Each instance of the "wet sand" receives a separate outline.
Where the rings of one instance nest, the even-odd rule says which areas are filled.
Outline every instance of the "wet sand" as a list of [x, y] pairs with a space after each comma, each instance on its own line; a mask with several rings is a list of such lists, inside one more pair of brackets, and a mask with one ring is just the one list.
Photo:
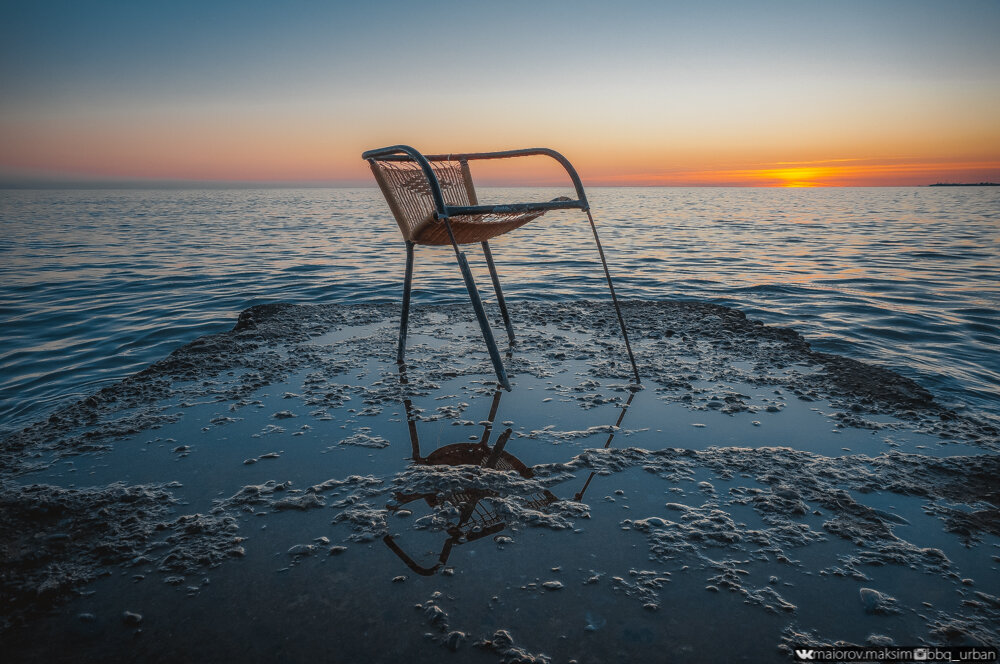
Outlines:
[[997, 644], [1000, 619], [1000, 509], [998, 431], [973, 413], [948, 411], [916, 383], [882, 368], [815, 351], [793, 330], [761, 325], [733, 309], [693, 302], [632, 302], [624, 306], [645, 386], [629, 391], [629, 367], [609, 304], [529, 303], [515, 307], [516, 346], [507, 362], [514, 390], [499, 393], [469, 307], [425, 307], [413, 311], [405, 373], [394, 364], [398, 307], [265, 305], [244, 311], [232, 332], [201, 338], [147, 369], [4, 440], [0, 446], [1, 643], [14, 660], [271, 661], [277, 656], [299, 661], [619, 661], [624, 660], [777, 661], [796, 643]]

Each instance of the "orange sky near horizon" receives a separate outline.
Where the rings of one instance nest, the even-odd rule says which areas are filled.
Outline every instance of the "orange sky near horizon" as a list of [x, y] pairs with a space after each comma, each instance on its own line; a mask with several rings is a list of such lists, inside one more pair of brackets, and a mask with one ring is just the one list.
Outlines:
[[[940, 182], [1000, 181], [1000, 159], [961, 136], [938, 137], [945, 149], [923, 148], [915, 141], [908, 156], [898, 156], [903, 150], [899, 143], [880, 148], [862, 143], [831, 146], [832, 158], [816, 141], [782, 148], [776, 139], [762, 146], [702, 147], [689, 138], [665, 136], [644, 145], [635, 140], [588, 142], [568, 135], [561, 141], [535, 136], [536, 141], [515, 143], [513, 138], [492, 141], [469, 135], [451, 143], [446, 136], [431, 138], [414, 146], [429, 153], [455, 146], [463, 152], [544, 145], [555, 148], [571, 159], [588, 186], [917, 186]], [[3, 137], [4, 165], [25, 174], [61, 176], [65, 178], [179, 180], [183, 181], [296, 183], [370, 186], [370, 174], [360, 158], [361, 151], [380, 144], [364, 143], [306, 127], [276, 131], [251, 123], [207, 123], [200, 126], [174, 127], [160, 134], [120, 123], [113, 127], [94, 126], [85, 130], [26, 124]], [[475, 164], [476, 178], [486, 184], [559, 185], [567, 181], [561, 170], [544, 158], [516, 163]], [[754, 152], [771, 161], [752, 160]], [[1000, 139], [984, 141], [1000, 146]]]
[[[434, 1], [424, 11], [402, 2], [383, 13], [361, 7], [296, 2], [288, 12], [258, 8], [233, 17], [225, 8], [182, 3], [173, 11], [99, 2], [85, 8], [67, 2], [65, 12], [18, 6], [0, 32], [0, 183], [146, 180], [372, 185], [361, 151], [402, 142], [427, 152], [480, 151], [545, 146], [566, 154], [589, 186], [900, 186], [1000, 180], [1000, 3], [851, 2], [822, 5], [775, 0], [752, 5], [721, 0], [697, 6], [629, 0], [618, 9], [583, 1], [574, 9], [575, 32], [549, 31], [541, 40], [523, 26], [556, 24], [568, 15], [555, 5], [516, 2], [502, 9]], [[493, 163], [476, 169], [485, 184], [555, 184], [565, 182], [557, 167], [536, 161], [515, 169]], [[441, 29], [451, 35], [444, 51], [394, 37], [371, 49], [374, 34], [430, 34]]]

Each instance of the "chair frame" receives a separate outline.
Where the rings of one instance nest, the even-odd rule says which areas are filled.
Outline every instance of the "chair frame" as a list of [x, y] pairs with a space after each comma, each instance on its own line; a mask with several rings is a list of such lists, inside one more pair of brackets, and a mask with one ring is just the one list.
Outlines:
[[[556, 209], [578, 209], [586, 213], [597, 247], [631, 364], [636, 385], [641, 383], [638, 370], [605, 255], [582, 183], [575, 169], [562, 154], [547, 148], [533, 148], [492, 152], [424, 155], [408, 145], [396, 145], [363, 152], [362, 158], [368, 161], [387, 199], [392, 194], [384, 189], [379, 173], [377, 161], [412, 161], [419, 166], [427, 180], [434, 206], [434, 216], [445, 226], [466, 286], [500, 385], [507, 391], [511, 389], [503, 362], [465, 255], [450, 223], [452, 216], [523, 212], [543, 212]], [[515, 158], [528, 156], [547, 156], [555, 160], [565, 169], [575, 188], [577, 199], [561, 198], [554, 201], [495, 205], [478, 205], [469, 167], [469, 161]], [[457, 161], [461, 165], [471, 205], [447, 205], [430, 161]], [[406, 238], [406, 261], [405, 278], [396, 363], [403, 364], [404, 360], [413, 272], [415, 242]], [[514, 344], [515, 336], [488, 241], [481, 243], [510, 343]]]

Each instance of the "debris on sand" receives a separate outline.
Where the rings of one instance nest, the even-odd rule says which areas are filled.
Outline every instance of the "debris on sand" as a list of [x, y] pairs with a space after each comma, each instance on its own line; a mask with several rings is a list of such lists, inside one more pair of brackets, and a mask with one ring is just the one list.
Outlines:
[[499, 629], [490, 637], [479, 640], [474, 645], [479, 648], [496, 652], [501, 657], [501, 661], [505, 664], [549, 664], [550, 658], [543, 654], [533, 654], [521, 647], [516, 646], [513, 638], [508, 630]]
[[[232, 332], [200, 338], [147, 369], [0, 441], [0, 586], [6, 606], [0, 631], [39, 620], [52, 607], [79, 596], [98, 578], [115, 574], [126, 587], [207, 598], [207, 576], [260, 568], [260, 560], [281, 560], [284, 580], [307, 571], [348, 591], [332, 594], [298, 584], [303, 604], [323, 594], [322, 605], [364, 630], [368, 601], [349, 584], [372, 574], [378, 580], [379, 610], [391, 614], [388, 598], [421, 591], [429, 580], [449, 586], [419, 605], [430, 641], [454, 652], [473, 645], [509, 662], [546, 662], [566, 655], [528, 616], [561, 617], [599, 648], [620, 632], [618, 613], [668, 628], [679, 623], [669, 597], [681, 588], [696, 611], [760, 611], [777, 620], [769, 642], [773, 648], [820, 645], [840, 636], [838, 623], [811, 624], [819, 584], [839, 590], [844, 621], [870, 620], [868, 642], [996, 643], [1000, 592], [987, 567], [969, 561], [968, 548], [995, 553], [1000, 529], [998, 431], [973, 413], [948, 411], [915, 382], [879, 367], [815, 351], [793, 330], [761, 325], [733, 309], [696, 302], [624, 303], [645, 388], [631, 391], [627, 363], [621, 361], [616, 318], [609, 304], [543, 302], [519, 308], [518, 343], [507, 363], [516, 391], [491, 419], [484, 419], [496, 392], [488, 359], [464, 306], [414, 308], [405, 374], [394, 364], [398, 307], [264, 305], [244, 311]], [[147, 635], [166, 623], [154, 604], [122, 600], [111, 607], [69, 606], [76, 630], [114, 616]], [[542, 557], [532, 575], [510, 584], [524, 613], [509, 612], [510, 593], [475, 579], [529, 563]], [[925, 581], [936, 589], [933, 603], [917, 604], [898, 584]], [[80, 488], [68, 483], [90, 471], [96, 486]], [[467, 455], [461, 463], [441, 462], [448, 454]], [[836, 443], [811, 444], [822, 435]]]
[[900, 612], [896, 605], [896, 599], [873, 589], [864, 587], [859, 590], [860, 599], [866, 613], [886, 615]]

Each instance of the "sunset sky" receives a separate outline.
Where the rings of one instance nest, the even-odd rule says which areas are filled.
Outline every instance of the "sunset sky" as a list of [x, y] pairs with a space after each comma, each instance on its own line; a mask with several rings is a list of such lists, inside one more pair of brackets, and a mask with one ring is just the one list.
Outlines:
[[[427, 152], [471, 151], [540, 146], [556, 148], [572, 160], [588, 185], [903, 185], [1000, 179], [1000, 1], [728, 2], [390, 2], [62, 2], [6, 1], [0, 32], [0, 183], [109, 180], [248, 181], [345, 185], [372, 184], [359, 153], [368, 148], [405, 142]], [[491, 170], [492, 182], [547, 183], [557, 172], [534, 164], [521, 174]]]

